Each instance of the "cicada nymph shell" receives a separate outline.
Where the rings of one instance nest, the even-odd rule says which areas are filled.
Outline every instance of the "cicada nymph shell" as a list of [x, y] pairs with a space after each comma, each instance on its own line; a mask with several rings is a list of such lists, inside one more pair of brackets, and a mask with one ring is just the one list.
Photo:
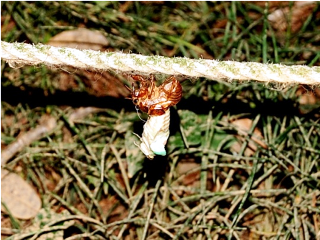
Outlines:
[[131, 98], [136, 107], [142, 111], [148, 113], [149, 117], [143, 128], [142, 138], [139, 137], [141, 142], [140, 145], [135, 143], [149, 159], [153, 159], [157, 155], [165, 156], [166, 154], [165, 146], [169, 136], [170, 114], [170, 107], [176, 105], [180, 100], [182, 96], [182, 88], [180, 82], [172, 76], [168, 78], [158, 87], [155, 84], [154, 76], [152, 74], [149, 80], [144, 79], [142, 76], [134, 75], [133, 79], [140, 82], [140, 89], [136, 89], [131, 90]]

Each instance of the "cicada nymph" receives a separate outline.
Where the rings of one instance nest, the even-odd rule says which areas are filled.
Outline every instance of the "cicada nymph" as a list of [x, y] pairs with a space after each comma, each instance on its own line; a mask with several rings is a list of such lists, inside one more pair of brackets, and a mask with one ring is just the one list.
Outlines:
[[169, 136], [170, 112], [170, 107], [176, 105], [180, 100], [182, 96], [182, 87], [179, 81], [173, 76], [167, 78], [158, 88], [155, 84], [155, 80], [152, 74], [148, 80], [139, 75], [133, 75], [132, 78], [136, 81], [140, 82], [140, 89], [129, 89], [131, 92], [131, 98], [136, 107], [142, 111], [148, 113], [149, 116], [147, 121], [144, 126], [140, 146], [138, 146], [141, 150], [149, 159], [153, 159], [155, 155], [166, 155], [165, 145]]

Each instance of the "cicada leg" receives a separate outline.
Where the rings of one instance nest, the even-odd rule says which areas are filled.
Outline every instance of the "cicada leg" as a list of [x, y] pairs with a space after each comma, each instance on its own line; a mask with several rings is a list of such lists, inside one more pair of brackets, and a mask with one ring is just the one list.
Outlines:
[[149, 81], [150, 79], [150, 85], [148, 89], [148, 98], [150, 99], [152, 96], [153, 90], [154, 92], [155, 84], [155, 80], [154, 75], [150, 75]]

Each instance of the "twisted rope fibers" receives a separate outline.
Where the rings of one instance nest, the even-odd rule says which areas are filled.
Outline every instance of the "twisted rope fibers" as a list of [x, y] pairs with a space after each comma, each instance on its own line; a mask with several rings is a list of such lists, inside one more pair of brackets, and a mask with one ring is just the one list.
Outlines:
[[284, 84], [297, 84], [320, 85], [320, 67], [311, 67], [300, 65], [288, 66], [280, 64], [266, 64], [250, 62], [223, 61], [200, 59], [192, 59], [180, 57], [176, 57], [172, 58], [160, 56], [145, 56], [137, 54], [127, 54], [120, 52], [104, 52], [89, 50], [79, 50], [71, 48], [63, 48], [40, 44], [33, 45], [24, 43], [8, 43], [1, 40], [1, 58], [9, 63], [10, 67], [15, 67], [23, 65], [36, 65], [43, 64], [54, 67], [69, 66], [81, 69], [89, 69], [99, 71], [113, 70], [123, 72], [132, 72], [142, 74], [155, 74], [159, 73], [171, 75], [182, 75], [194, 78], [204, 77], [208, 79], [226, 81], [239, 80], [243, 81], [254, 80], [264, 82], [274, 82]]

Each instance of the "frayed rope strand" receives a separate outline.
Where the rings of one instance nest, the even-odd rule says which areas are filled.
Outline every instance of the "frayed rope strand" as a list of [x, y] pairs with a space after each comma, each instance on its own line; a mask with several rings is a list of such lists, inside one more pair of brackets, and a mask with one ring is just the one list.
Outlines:
[[155, 74], [160, 73], [170, 75], [182, 75], [194, 78], [204, 77], [209, 79], [226, 81], [237, 80], [253, 80], [265, 82], [273, 82], [285, 84], [297, 84], [320, 85], [320, 67], [311, 67], [299, 65], [291, 66], [287, 66], [279, 64], [266, 64], [251, 62], [221, 61], [200, 59], [193, 59], [177, 57], [171, 58], [159, 56], [145, 56], [137, 54], [127, 54], [119, 52], [104, 52], [89, 50], [79, 50], [71, 48], [63, 48], [40, 44], [33, 45], [22, 43], [9, 43], [1, 41], [1, 58], [9, 63], [11, 67], [20, 67], [24, 65], [34, 65], [43, 64], [56, 67], [71, 66], [80, 69], [89, 69], [98, 71], [109, 70], [115, 70], [119, 72], [132, 72], [140, 74]]

